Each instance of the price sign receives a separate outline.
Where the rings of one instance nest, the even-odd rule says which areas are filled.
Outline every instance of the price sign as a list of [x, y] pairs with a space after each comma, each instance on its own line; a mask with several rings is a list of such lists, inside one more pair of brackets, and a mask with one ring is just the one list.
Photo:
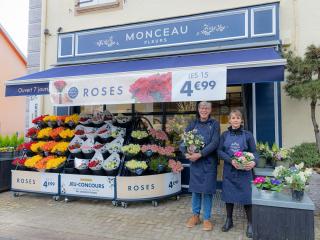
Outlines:
[[173, 90], [172, 101], [197, 101], [224, 100], [226, 97], [226, 80], [227, 72], [226, 67], [213, 67], [211, 68], [206, 68], [195, 70], [188, 70], [184, 71], [174, 72], [173, 78], [178, 80], [173, 86]]

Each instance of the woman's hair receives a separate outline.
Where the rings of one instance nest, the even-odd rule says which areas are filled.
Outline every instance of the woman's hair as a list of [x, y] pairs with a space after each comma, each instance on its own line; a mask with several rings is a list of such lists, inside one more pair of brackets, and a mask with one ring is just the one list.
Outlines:
[[232, 114], [237, 115], [235, 116], [239, 116], [243, 121], [243, 115], [241, 111], [239, 110], [241, 109], [232, 109], [229, 114], [228, 117], [229, 121], [230, 119]]
[[202, 101], [198, 103], [198, 109], [202, 106], [210, 107], [211, 109], [212, 105], [211, 103], [212, 102]]

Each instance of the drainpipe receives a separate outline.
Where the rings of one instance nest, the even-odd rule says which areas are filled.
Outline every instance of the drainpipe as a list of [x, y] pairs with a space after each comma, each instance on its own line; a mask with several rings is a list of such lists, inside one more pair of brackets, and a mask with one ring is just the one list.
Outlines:
[[[46, 29], [47, 21], [47, 0], [42, 0], [41, 9], [41, 24], [40, 51], [40, 71], [41, 71], [45, 70], [46, 66], [46, 39], [47, 35], [44, 34], [44, 30]], [[39, 96], [39, 103], [41, 107], [40, 109], [41, 115], [44, 111], [44, 98], [43, 96]]]

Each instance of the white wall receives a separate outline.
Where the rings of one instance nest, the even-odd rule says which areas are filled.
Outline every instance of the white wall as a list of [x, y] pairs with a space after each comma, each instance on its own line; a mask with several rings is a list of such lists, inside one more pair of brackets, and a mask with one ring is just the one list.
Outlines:
[[[62, 26], [63, 32], [75, 31], [103, 27], [153, 20], [199, 13], [222, 10], [273, 2], [272, 0], [225, 0], [227, 1], [216, 0], [126, 0], [123, 6], [117, 9], [109, 10], [103, 10], [80, 14], [75, 13], [73, 0], [43, 0], [46, 6], [45, 21], [45, 28], [49, 29], [50, 36], [45, 37], [45, 46], [42, 51], [45, 57], [41, 67], [47, 69], [56, 63], [57, 45], [57, 29]], [[295, 51], [300, 54], [304, 53], [306, 46], [312, 43], [320, 44], [320, 24], [315, 23], [320, 17], [320, 0], [280, 0], [280, 28], [281, 38], [285, 45], [289, 45]], [[285, 146], [291, 146], [306, 141], [314, 141], [314, 137], [310, 117], [309, 103], [290, 99], [282, 92], [282, 110], [283, 142]], [[50, 113], [52, 108], [46, 96], [44, 111]], [[319, 109], [317, 115], [320, 123]]]

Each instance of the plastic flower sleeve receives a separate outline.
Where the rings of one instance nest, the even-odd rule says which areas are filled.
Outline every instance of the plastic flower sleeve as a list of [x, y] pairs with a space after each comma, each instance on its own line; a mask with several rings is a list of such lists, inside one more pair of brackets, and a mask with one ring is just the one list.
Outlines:
[[81, 125], [78, 125], [75, 129], [75, 135], [81, 138], [84, 138], [85, 136], [85, 128], [87, 128]]
[[92, 170], [101, 170], [103, 161], [103, 157], [100, 151], [96, 151], [95, 155], [93, 157], [89, 162], [88, 167]]
[[90, 160], [89, 159], [85, 159], [75, 158], [74, 163], [76, 169], [81, 170], [88, 169], [88, 165]]
[[92, 153], [94, 150], [94, 138], [90, 137], [82, 144], [81, 149], [83, 153]]
[[81, 146], [83, 145], [84, 141], [79, 136], [75, 136], [69, 144], [68, 148], [71, 153], [77, 153], [81, 152]]
[[112, 153], [103, 163], [102, 165], [103, 169], [107, 171], [117, 169], [119, 167], [120, 163], [120, 158], [119, 154], [115, 153]]
[[108, 139], [111, 135], [111, 126], [110, 124], [106, 124], [104, 125], [98, 129], [97, 130], [96, 132], [98, 136], [104, 139]]
[[107, 144], [106, 145], [108, 150], [110, 154], [115, 153], [120, 153], [121, 151], [121, 150], [124, 140], [122, 137], [118, 137], [111, 142]]

